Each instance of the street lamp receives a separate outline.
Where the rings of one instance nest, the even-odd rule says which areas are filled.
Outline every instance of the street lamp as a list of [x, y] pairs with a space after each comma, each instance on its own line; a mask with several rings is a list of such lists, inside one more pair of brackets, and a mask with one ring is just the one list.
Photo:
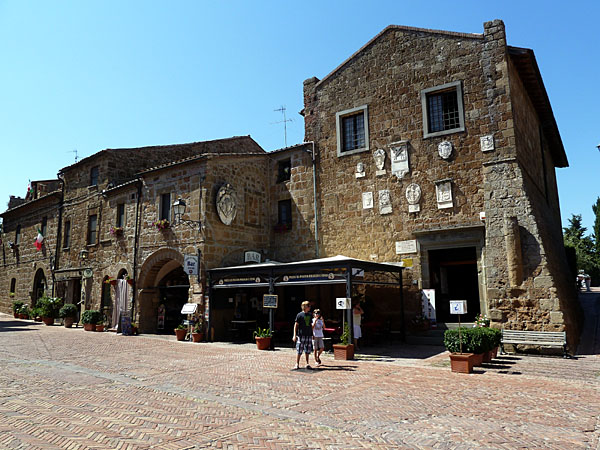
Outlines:
[[201, 221], [195, 221], [182, 218], [185, 213], [186, 209], [186, 204], [184, 200], [179, 197], [172, 205], [173, 212], [174, 216], [174, 225], [179, 225], [180, 223], [184, 223], [189, 226], [193, 228], [197, 225], [198, 227], [198, 232], [201, 232]]
[[89, 254], [88, 250], [84, 249], [82, 250], [81, 250], [79, 254], [79, 258], [83, 261], [85, 261], [87, 258]]

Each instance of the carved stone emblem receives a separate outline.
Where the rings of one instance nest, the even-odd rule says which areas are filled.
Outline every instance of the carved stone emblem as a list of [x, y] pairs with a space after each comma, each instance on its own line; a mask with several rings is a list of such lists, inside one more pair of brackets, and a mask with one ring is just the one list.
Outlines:
[[448, 180], [444, 180], [436, 183], [436, 196], [438, 205], [438, 209], [453, 208], [452, 187], [452, 182]]
[[373, 155], [377, 169], [376, 174], [378, 176], [383, 175], [386, 173], [384, 169], [386, 154], [386, 152], [382, 149], [378, 149], [374, 151]]
[[365, 177], [365, 166], [363, 162], [358, 162], [360, 163], [357, 163], [355, 176], [356, 178], [360, 178]]
[[444, 159], [448, 159], [452, 155], [453, 147], [452, 143], [449, 141], [442, 141], [438, 146], [438, 152], [440, 156]]
[[392, 174], [396, 176], [399, 179], [404, 178], [403, 177], [410, 172], [408, 154], [408, 142], [397, 143], [397, 145], [391, 148], [391, 162]]
[[420, 207], [419, 203], [421, 198], [421, 189], [419, 185], [415, 183], [411, 183], [411, 184], [407, 186], [406, 193], [405, 193], [407, 200], [409, 204], [409, 212], [416, 212], [420, 211]]
[[362, 196], [363, 209], [372, 209], [373, 207], [373, 192], [364, 192], [363, 191]]
[[480, 137], [481, 152], [485, 152], [492, 151], [495, 149], [494, 139], [493, 135], [486, 135], [488, 136], [484, 136]]
[[233, 221], [236, 215], [237, 209], [237, 202], [235, 192], [230, 184], [226, 184], [218, 190], [216, 198], [216, 207], [219, 218], [226, 225], [230, 225]]
[[380, 190], [379, 193], [379, 210], [381, 215], [389, 214], [392, 213], [391, 194], [389, 190]]

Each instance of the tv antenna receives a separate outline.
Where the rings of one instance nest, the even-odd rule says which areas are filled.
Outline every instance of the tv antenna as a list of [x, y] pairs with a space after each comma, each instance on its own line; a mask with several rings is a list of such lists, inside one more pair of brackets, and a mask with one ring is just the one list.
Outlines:
[[74, 153], [75, 157], [75, 163], [77, 163], [78, 159], [78, 150], [76, 149], [73, 150], [66, 153]]
[[294, 120], [290, 119], [286, 119], [286, 107], [282, 105], [281, 107], [273, 111], [276, 112], [281, 112], [283, 117], [283, 121], [273, 122], [273, 124], [277, 124], [282, 123], [284, 124], [284, 143], [286, 148], [287, 146], [287, 122], [291, 122]]

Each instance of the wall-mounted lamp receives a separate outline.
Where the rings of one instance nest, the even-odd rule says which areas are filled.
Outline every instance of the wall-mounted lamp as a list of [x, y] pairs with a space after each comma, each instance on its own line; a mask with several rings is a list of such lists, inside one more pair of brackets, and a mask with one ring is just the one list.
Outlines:
[[178, 225], [184, 223], [193, 228], [198, 227], [198, 232], [201, 232], [201, 221], [196, 221], [185, 219], [182, 217], [185, 213], [186, 209], [186, 204], [184, 200], [179, 197], [172, 205], [173, 212], [174, 218], [174, 225]]
[[80, 260], [84, 261], [88, 259], [89, 254], [88, 250], [84, 249], [80, 251], [79, 256]]

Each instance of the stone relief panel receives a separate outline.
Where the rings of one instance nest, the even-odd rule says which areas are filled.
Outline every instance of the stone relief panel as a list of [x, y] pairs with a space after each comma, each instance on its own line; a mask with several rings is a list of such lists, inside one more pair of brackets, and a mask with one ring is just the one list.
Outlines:
[[374, 151], [373, 156], [377, 170], [376, 172], [376, 176], [381, 176], [386, 174], [386, 172], [384, 168], [385, 163], [386, 153], [383, 149], [378, 149]]
[[484, 136], [480, 137], [480, 142], [481, 150], [482, 152], [486, 152], [493, 151], [495, 148], [494, 139], [493, 135], [486, 135], [488, 136]]
[[379, 190], [379, 211], [381, 215], [389, 214], [392, 213], [392, 209], [391, 196], [390, 190]]
[[453, 150], [453, 146], [451, 142], [449, 141], [442, 141], [438, 146], [438, 152], [439, 156], [445, 160], [449, 159], [451, 157]]
[[355, 175], [356, 178], [361, 178], [365, 177], [365, 164], [362, 162], [358, 162], [360, 163], [357, 163]]
[[226, 225], [230, 225], [235, 218], [237, 211], [237, 199], [234, 191], [230, 184], [225, 184], [218, 190], [216, 198], [216, 207], [219, 218]]
[[409, 212], [420, 212], [420, 207], [419, 203], [421, 198], [422, 191], [419, 185], [415, 183], [411, 183], [411, 184], [407, 186], [405, 194], [409, 205]]
[[396, 176], [399, 179], [404, 178], [403, 177], [410, 172], [409, 160], [408, 153], [408, 142], [399, 142], [394, 145], [391, 149], [391, 166], [392, 174]]
[[452, 186], [452, 180], [442, 180], [437, 182], [436, 183], [436, 197], [438, 206], [438, 210], [439, 209], [453, 208]]
[[362, 199], [363, 209], [372, 209], [373, 207], [373, 192], [363, 192], [362, 195]]

